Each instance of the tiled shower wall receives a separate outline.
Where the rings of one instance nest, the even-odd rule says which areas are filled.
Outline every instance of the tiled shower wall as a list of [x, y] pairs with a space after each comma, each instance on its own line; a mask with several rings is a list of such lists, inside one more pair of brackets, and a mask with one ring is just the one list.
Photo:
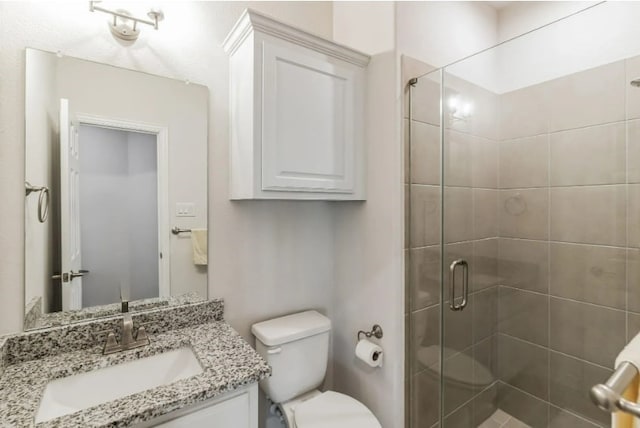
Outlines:
[[[471, 299], [467, 310], [455, 313], [445, 308], [445, 376], [474, 376], [475, 389], [446, 387], [444, 401], [447, 427], [476, 427], [488, 411], [498, 407], [534, 427], [577, 427], [608, 426], [609, 417], [589, 402], [588, 389], [609, 376], [616, 354], [640, 327], [640, 89], [629, 86], [629, 81], [640, 76], [640, 58], [632, 58], [497, 96], [445, 73], [445, 100], [455, 93], [474, 104], [473, 114], [465, 120], [445, 117], [445, 237], [446, 265], [457, 256], [471, 261]], [[439, 119], [440, 75], [434, 73], [432, 81], [424, 77], [413, 90], [412, 121], [406, 110], [405, 129], [411, 132], [410, 174], [405, 178], [409, 191], [407, 313], [409, 340], [408, 359], [412, 427], [430, 427], [437, 422], [439, 397], [437, 360], [432, 351], [440, 342], [440, 256]], [[481, 382], [484, 368], [494, 376], [491, 385]], [[406, 70], [416, 70], [416, 63], [406, 58], [402, 63]]]
[[589, 387], [609, 377], [616, 356], [628, 339], [640, 331], [640, 184], [640, 92], [628, 82], [640, 75], [640, 60], [635, 57], [501, 95], [500, 126], [499, 274], [501, 281], [499, 296], [499, 364], [501, 408], [532, 426], [547, 426], [547, 420], [569, 426], [569, 418], [577, 426], [594, 426], [576, 417], [580, 416], [602, 426], [609, 426], [609, 416], [596, 408], [588, 399]]

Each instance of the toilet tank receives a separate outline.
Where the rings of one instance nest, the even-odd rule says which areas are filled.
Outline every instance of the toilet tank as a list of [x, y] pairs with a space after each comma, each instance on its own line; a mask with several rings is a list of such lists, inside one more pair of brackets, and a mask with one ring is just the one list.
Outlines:
[[260, 386], [267, 396], [275, 403], [282, 403], [319, 387], [323, 381], [327, 370], [329, 342], [331, 323], [329, 319], [316, 311], [306, 311], [257, 323], [252, 326], [252, 332], [256, 339], [256, 350], [267, 362], [272, 368], [272, 376], [261, 381]]

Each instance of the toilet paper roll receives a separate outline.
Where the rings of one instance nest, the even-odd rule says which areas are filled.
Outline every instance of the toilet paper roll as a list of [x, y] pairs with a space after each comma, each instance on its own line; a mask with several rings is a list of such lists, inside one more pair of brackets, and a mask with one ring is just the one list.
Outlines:
[[361, 339], [363, 340], [359, 340], [355, 350], [356, 357], [372, 367], [381, 367], [383, 360], [383, 351], [381, 347], [373, 343], [366, 339]]

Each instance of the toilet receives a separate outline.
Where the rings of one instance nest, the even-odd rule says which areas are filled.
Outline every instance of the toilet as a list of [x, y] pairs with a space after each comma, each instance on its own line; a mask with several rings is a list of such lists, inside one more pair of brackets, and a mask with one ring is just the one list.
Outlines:
[[316, 311], [306, 311], [257, 323], [252, 326], [252, 332], [256, 339], [256, 350], [272, 368], [272, 376], [259, 382], [261, 389], [274, 404], [271, 411], [279, 415], [288, 428], [382, 428], [377, 419], [366, 406], [350, 396], [332, 391], [321, 392], [317, 389], [323, 382], [327, 368], [331, 320]]
[[[441, 377], [443, 378], [447, 392], [453, 396], [464, 396], [475, 395], [485, 390], [494, 383], [496, 379], [490, 369], [485, 366], [480, 362], [465, 353], [448, 348], [441, 349], [437, 344], [419, 348], [416, 353], [417, 359], [425, 369], [424, 373], [431, 377], [433, 382], [439, 382]], [[444, 375], [442, 377], [442, 368], [439, 363], [441, 355], [445, 355], [446, 367]]]

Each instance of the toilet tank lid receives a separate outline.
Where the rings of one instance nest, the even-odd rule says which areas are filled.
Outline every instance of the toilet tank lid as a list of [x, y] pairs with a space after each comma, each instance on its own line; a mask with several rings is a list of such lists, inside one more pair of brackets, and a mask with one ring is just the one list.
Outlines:
[[254, 336], [265, 345], [270, 346], [276, 346], [296, 340], [329, 331], [331, 328], [331, 321], [326, 317], [314, 310], [310, 310], [257, 323], [253, 325], [251, 330]]

